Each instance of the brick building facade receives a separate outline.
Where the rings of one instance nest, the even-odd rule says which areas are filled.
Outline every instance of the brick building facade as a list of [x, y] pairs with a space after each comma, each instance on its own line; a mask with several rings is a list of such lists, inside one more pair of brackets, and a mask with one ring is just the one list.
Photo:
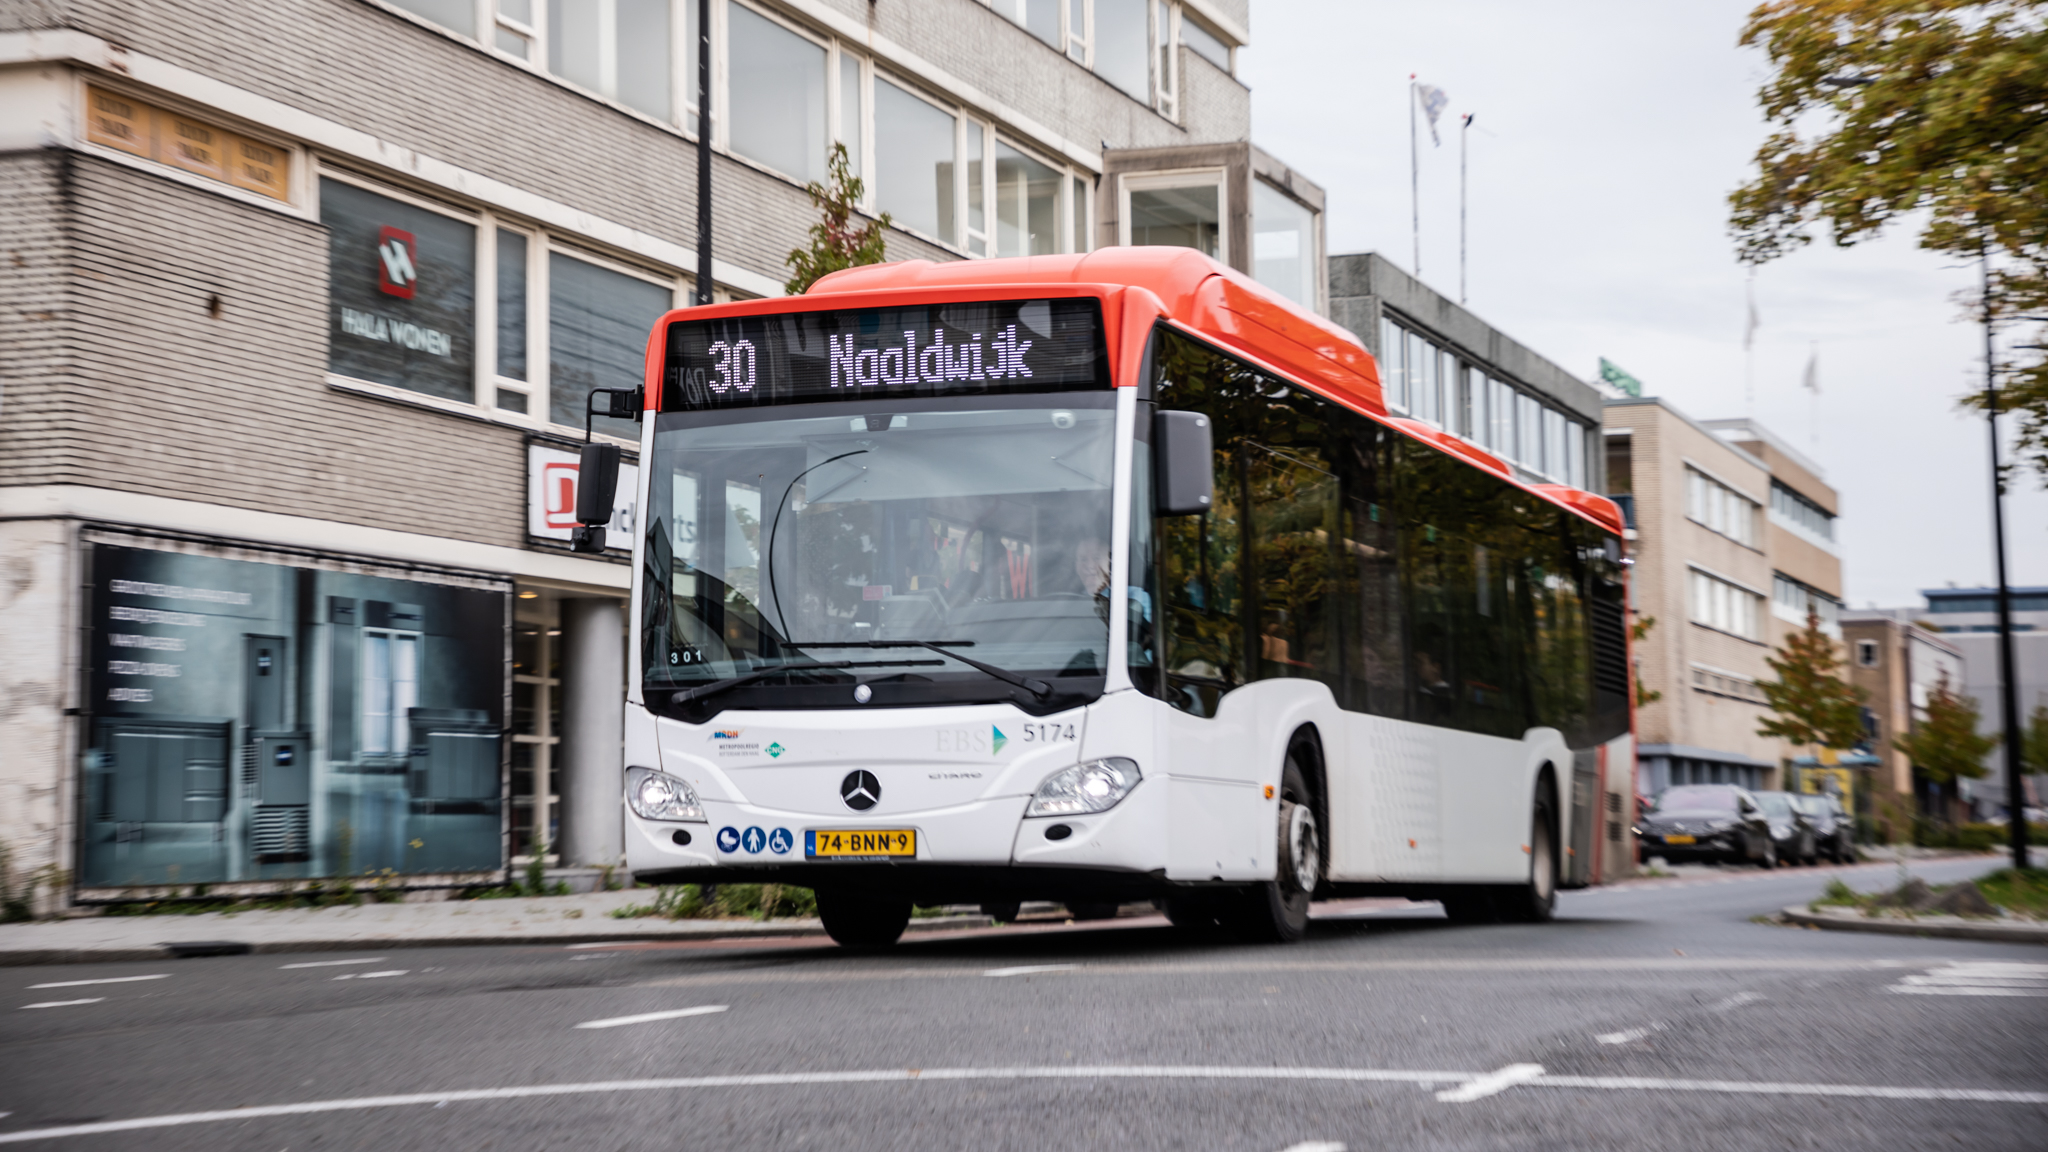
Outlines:
[[[257, 890], [339, 873], [384, 872], [418, 884], [463, 884], [543, 848], [566, 864], [608, 863], [618, 850], [584, 815], [615, 813], [626, 555], [572, 556], [562, 522], [587, 389], [634, 383], [647, 325], [695, 289], [695, 0], [303, 0], [158, 3], [52, 0], [0, 8], [0, 559], [0, 841], [65, 899], [106, 900], [192, 884]], [[1249, 92], [1232, 74], [1233, 50], [1247, 41], [1247, 0], [713, 0], [713, 288], [720, 299], [777, 294], [814, 213], [803, 190], [840, 142], [867, 183], [867, 209], [890, 212], [889, 258], [956, 259], [1220, 236], [1226, 213], [1248, 210], [1254, 232], [1293, 230], [1292, 290], [1321, 293], [1321, 192], [1264, 155], [1256, 182], [1206, 201], [1213, 179], [1144, 159], [1249, 140]]]

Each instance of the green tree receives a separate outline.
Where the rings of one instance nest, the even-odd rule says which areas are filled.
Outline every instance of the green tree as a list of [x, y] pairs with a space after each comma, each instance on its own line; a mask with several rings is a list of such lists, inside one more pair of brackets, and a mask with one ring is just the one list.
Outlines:
[[1999, 743], [1998, 736], [1978, 733], [1979, 712], [1975, 699], [1952, 693], [1945, 673], [1930, 694], [1926, 719], [1915, 723], [1907, 735], [1893, 739], [1893, 747], [1907, 755], [1916, 771], [1939, 789], [1943, 798], [1941, 813], [1945, 820], [1952, 806], [1955, 781], [1960, 778], [1980, 778], [1988, 772], [1982, 761]]
[[1861, 707], [1866, 694], [1839, 677], [1842, 661], [1837, 658], [1834, 643], [1821, 629], [1817, 612], [1809, 611], [1805, 628], [1787, 638], [1785, 645], [1765, 661], [1779, 679], [1759, 685], [1776, 716], [1764, 720], [1757, 730], [1758, 735], [1783, 739], [1799, 747], [1850, 749], [1862, 736]]
[[893, 222], [888, 212], [863, 224], [857, 223], [858, 204], [865, 188], [862, 180], [853, 175], [844, 144], [834, 144], [828, 160], [829, 186], [811, 182], [805, 189], [814, 207], [819, 209], [823, 217], [809, 228], [810, 246], [791, 250], [785, 262], [794, 270], [784, 287], [790, 294], [800, 294], [825, 275], [846, 268], [883, 262], [885, 258], [885, 230]]
[[[1630, 623], [1630, 633], [1632, 642], [1638, 645], [1642, 644], [1658, 621], [1654, 616], [1639, 615]], [[1639, 709], [1662, 699], [1664, 694], [1659, 690], [1651, 689], [1644, 684], [1638, 667], [1635, 677], [1636, 705]]]
[[[1756, 153], [1754, 179], [1731, 194], [1731, 224], [1742, 261], [1759, 265], [1810, 242], [1812, 226], [1824, 225], [1836, 246], [1850, 246], [1906, 216], [1920, 229], [1920, 247], [1976, 260], [1982, 251], [1996, 256], [1988, 300], [1977, 303], [1994, 317], [2040, 319], [2048, 310], [2048, 78], [2048, 0], [1771, 0], [1754, 9], [1740, 39], [1743, 46], [1763, 46], [1773, 71], [1758, 93], [1766, 119], [1777, 128]], [[2020, 413], [2020, 452], [2048, 478], [2048, 338], [2023, 342], [2028, 355], [2012, 363], [2000, 408]], [[1980, 407], [1986, 398], [1978, 393], [1965, 400]]]
[[2039, 705], [2033, 711], [2023, 735], [2022, 746], [2022, 761], [2026, 775], [2048, 775], [2048, 705]]

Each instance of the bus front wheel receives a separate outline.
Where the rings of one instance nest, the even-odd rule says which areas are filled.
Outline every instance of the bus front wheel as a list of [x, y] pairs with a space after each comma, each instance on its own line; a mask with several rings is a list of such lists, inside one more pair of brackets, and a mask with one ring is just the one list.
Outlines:
[[820, 919], [828, 935], [841, 946], [851, 948], [882, 948], [894, 945], [904, 932], [911, 916], [912, 904], [909, 899], [849, 892], [835, 889], [819, 889], [816, 893]]
[[1290, 752], [1283, 773], [1276, 831], [1276, 879], [1254, 885], [1245, 894], [1238, 927], [1241, 938], [1263, 942], [1294, 942], [1306, 935], [1311, 897], [1322, 876], [1322, 845], [1311, 796], [1294, 752]]
[[1497, 894], [1496, 901], [1506, 919], [1530, 923], [1551, 921], [1555, 910], [1557, 865], [1551, 813], [1547, 800], [1541, 798], [1532, 808], [1529, 851], [1530, 874], [1526, 883], [1505, 888]]

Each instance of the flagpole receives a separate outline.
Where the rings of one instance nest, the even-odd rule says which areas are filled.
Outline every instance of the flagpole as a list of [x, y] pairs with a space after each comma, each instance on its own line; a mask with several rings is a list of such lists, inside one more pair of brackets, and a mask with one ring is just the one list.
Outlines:
[[1460, 298], [1461, 306], [1467, 303], [1467, 144], [1473, 114], [1468, 113], [1463, 117], [1460, 139]]
[[1419, 145], [1418, 140], [1416, 75], [1411, 73], [1410, 82], [1411, 148], [1411, 217], [1414, 275], [1420, 281], [1422, 273], [1419, 243]]
[[1754, 267], [1752, 267], [1745, 286], [1747, 310], [1744, 345], [1745, 355], [1745, 416], [1754, 419], [1754, 332], [1758, 325], [1754, 297]]

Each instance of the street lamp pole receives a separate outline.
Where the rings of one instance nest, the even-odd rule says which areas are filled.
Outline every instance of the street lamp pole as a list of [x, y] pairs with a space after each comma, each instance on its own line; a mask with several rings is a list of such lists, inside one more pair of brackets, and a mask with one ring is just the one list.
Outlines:
[[710, 14], [710, 0], [697, 0], [698, 46], [697, 203], [697, 234], [698, 264], [696, 280], [695, 304], [706, 305], [713, 303], [711, 184], [711, 116], [712, 60]]
[[2005, 750], [2008, 818], [2013, 867], [2021, 870], [2028, 864], [2028, 833], [2024, 800], [2021, 720], [2018, 713], [2003, 513], [2003, 480], [1997, 424], [1999, 407], [1992, 300], [1990, 288], [1988, 244], [1980, 239], [1980, 264], [1982, 279], [1987, 422], [1989, 432], [1996, 567], [2001, 709]]

